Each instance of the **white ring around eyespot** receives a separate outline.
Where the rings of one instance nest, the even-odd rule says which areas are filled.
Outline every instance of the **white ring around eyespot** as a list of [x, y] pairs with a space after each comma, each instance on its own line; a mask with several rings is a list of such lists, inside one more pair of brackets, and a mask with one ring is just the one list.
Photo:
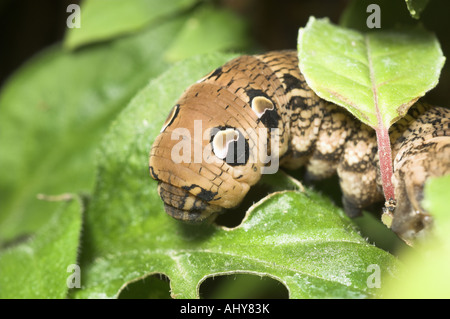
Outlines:
[[239, 132], [232, 128], [229, 128], [218, 132], [214, 137], [212, 143], [212, 148], [214, 153], [217, 157], [221, 159], [225, 159], [227, 155], [229, 147], [229, 144], [238, 140], [239, 138]]
[[258, 117], [259, 118], [261, 118], [267, 110], [273, 110], [274, 108], [272, 101], [267, 98], [263, 96], [257, 96], [252, 99], [251, 103], [251, 107], [254, 112]]

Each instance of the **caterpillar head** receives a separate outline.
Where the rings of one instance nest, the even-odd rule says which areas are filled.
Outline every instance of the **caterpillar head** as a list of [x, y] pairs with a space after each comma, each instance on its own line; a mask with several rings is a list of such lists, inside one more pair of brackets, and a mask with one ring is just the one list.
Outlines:
[[258, 120], [258, 114], [247, 107], [245, 102], [235, 97], [231, 92], [224, 90], [218, 94], [218, 86], [206, 83], [197, 83], [190, 87], [181, 97], [177, 104], [173, 107], [153, 145], [150, 153], [149, 166], [151, 176], [159, 181], [158, 192], [164, 203], [166, 212], [174, 218], [189, 222], [200, 222], [214, 217], [224, 209], [235, 207], [240, 203], [248, 191], [261, 177], [261, 170], [266, 160], [257, 154], [259, 137], [257, 128], [262, 127]]

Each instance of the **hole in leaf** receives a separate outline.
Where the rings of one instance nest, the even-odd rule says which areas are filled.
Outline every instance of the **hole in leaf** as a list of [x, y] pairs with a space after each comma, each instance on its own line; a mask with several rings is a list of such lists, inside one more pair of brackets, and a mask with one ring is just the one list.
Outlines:
[[235, 274], [231, 275], [224, 275], [207, 278], [200, 286], [200, 298], [205, 299], [251, 299], [255, 298], [260, 299], [289, 299], [289, 294], [287, 288], [282, 283], [275, 279], [268, 277], [246, 274]]
[[118, 299], [171, 299], [170, 293], [169, 278], [162, 274], [155, 274], [130, 283], [119, 293]]
[[230, 228], [238, 226], [242, 221], [247, 211], [253, 204], [272, 192], [271, 186], [259, 183], [251, 187], [241, 204], [234, 208], [228, 210], [224, 213], [220, 215], [216, 218], [215, 223], [220, 226], [224, 226]]
[[280, 172], [272, 175], [263, 175], [260, 181], [256, 185], [252, 186], [240, 205], [232, 209], [227, 210], [224, 214], [218, 216], [215, 221], [217, 225], [231, 228], [240, 225], [249, 208], [264, 197], [274, 192], [279, 191], [298, 189], [298, 186], [291, 181], [285, 173]]

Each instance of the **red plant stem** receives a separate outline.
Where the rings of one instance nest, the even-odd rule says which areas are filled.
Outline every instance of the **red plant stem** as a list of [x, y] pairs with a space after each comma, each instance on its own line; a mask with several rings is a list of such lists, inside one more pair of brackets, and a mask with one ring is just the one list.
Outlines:
[[377, 138], [379, 160], [382, 183], [385, 200], [387, 203], [390, 199], [395, 200], [394, 188], [392, 182], [393, 169], [392, 164], [392, 155], [389, 135], [388, 128], [383, 123], [382, 115], [379, 106], [377, 90], [378, 86], [375, 78], [374, 69], [372, 62], [371, 50], [369, 38], [367, 35], [365, 38], [367, 50], [367, 58], [369, 63], [370, 77], [372, 85], [372, 89], [378, 124], [375, 129]]
[[378, 92], [377, 90], [378, 86], [375, 78], [374, 69], [372, 62], [370, 39], [367, 35], [365, 39], [367, 50], [367, 57], [369, 64], [370, 78], [372, 85], [372, 89], [378, 124], [376, 128], [375, 127], [377, 137], [379, 160], [384, 196], [387, 203], [390, 199], [395, 200], [394, 188], [392, 182], [393, 169], [392, 164], [392, 155], [389, 135], [388, 128], [383, 123], [381, 111], [379, 107], [378, 96]]
[[376, 130], [377, 141], [378, 145], [378, 151], [381, 175], [385, 200], [388, 201], [391, 199], [395, 199], [394, 188], [392, 182], [393, 169], [392, 164], [392, 155], [389, 135], [388, 128], [384, 127], [379, 121], [379, 126]]

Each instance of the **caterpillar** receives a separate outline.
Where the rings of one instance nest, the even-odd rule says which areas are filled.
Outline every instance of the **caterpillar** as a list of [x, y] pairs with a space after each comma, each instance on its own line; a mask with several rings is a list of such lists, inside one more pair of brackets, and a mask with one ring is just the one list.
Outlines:
[[[275, 163], [289, 169], [295, 169], [305, 165], [307, 178], [313, 180], [325, 178], [337, 173], [343, 196], [342, 200], [345, 212], [351, 217], [358, 216], [364, 207], [383, 199], [375, 130], [357, 120], [343, 108], [319, 98], [308, 86], [298, 66], [297, 51], [278, 51], [259, 55], [240, 56], [219, 67], [191, 86], [184, 92], [170, 112], [150, 151], [149, 168], [151, 177], [159, 182], [158, 191], [167, 213], [177, 219], [194, 223], [213, 218], [222, 211], [237, 206], [243, 199], [251, 187], [257, 183], [264, 171]], [[422, 235], [431, 228], [433, 219], [421, 204], [425, 181], [431, 176], [441, 176], [450, 173], [450, 110], [417, 101], [406, 115], [390, 128], [394, 172], [392, 180], [397, 202], [391, 228], [403, 239], [410, 240]]]

